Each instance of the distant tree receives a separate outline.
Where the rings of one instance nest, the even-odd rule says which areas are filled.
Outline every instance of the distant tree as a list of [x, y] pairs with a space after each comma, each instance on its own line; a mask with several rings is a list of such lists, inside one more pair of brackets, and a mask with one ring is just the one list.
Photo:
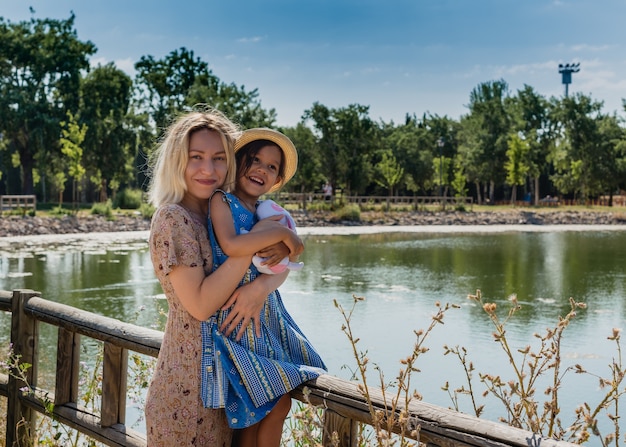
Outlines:
[[235, 122], [245, 128], [256, 127], [272, 127], [276, 119], [275, 109], [266, 110], [262, 108], [257, 89], [247, 92], [244, 86], [223, 83], [209, 68], [208, 63], [194, 56], [194, 52], [183, 47], [171, 52], [162, 59], [157, 60], [152, 56], [143, 56], [135, 65], [137, 72], [136, 83], [138, 87], [141, 107], [149, 113], [154, 122], [158, 133], [165, 128], [171, 119], [180, 112], [191, 109], [200, 104], [206, 104], [219, 110]]
[[515, 204], [517, 197], [517, 187], [524, 185], [528, 173], [530, 169], [528, 162], [528, 154], [530, 147], [527, 141], [523, 139], [517, 134], [512, 134], [508, 141], [508, 149], [506, 153], [507, 159], [505, 163], [506, 175], [506, 183], [511, 186], [512, 190], [511, 197], [511, 204]]
[[510, 98], [510, 110], [513, 121], [513, 130], [521, 133], [528, 147], [524, 162], [528, 169], [527, 171], [531, 181], [531, 188], [534, 198], [534, 203], [538, 203], [540, 197], [539, 182], [541, 175], [548, 177], [549, 169], [548, 157], [554, 144], [553, 126], [550, 120], [550, 103], [542, 96], [537, 93], [532, 87], [525, 85], [523, 89], [518, 91], [516, 96]]
[[171, 52], [162, 59], [156, 59], [150, 55], [141, 57], [135, 65], [136, 73], [136, 84], [139, 94], [139, 103], [141, 108], [147, 110], [153, 120], [158, 134], [166, 127], [174, 116], [184, 110], [189, 93], [197, 82], [213, 86], [216, 91], [219, 80], [210, 71], [207, 63], [194, 56], [194, 52], [183, 47]]
[[48, 157], [50, 152], [59, 151], [60, 122], [66, 118], [66, 111], [77, 111], [80, 72], [88, 68], [88, 56], [95, 53], [96, 48], [90, 41], [84, 42], [79, 40], [74, 27], [74, 14], [65, 20], [39, 19], [12, 23], [0, 17], [0, 130], [9, 142], [8, 149], [18, 155], [22, 177], [22, 194], [34, 194], [34, 171], [37, 162], [43, 172], [50, 161]]
[[381, 161], [376, 166], [376, 171], [377, 175], [375, 178], [376, 183], [387, 190], [389, 196], [393, 196], [395, 186], [400, 183], [404, 176], [404, 169], [398, 162], [393, 154], [389, 151], [383, 152]]
[[472, 176], [479, 190], [482, 183], [492, 204], [495, 199], [495, 186], [504, 184], [505, 176], [504, 164], [506, 159], [507, 139], [511, 131], [511, 119], [506, 107], [506, 100], [508, 96], [508, 84], [502, 80], [481, 83], [470, 92], [469, 114], [461, 120], [462, 128], [461, 134], [462, 143], [458, 151], [462, 151], [465, 172]]
[[382, 126], [382, 147], [391, 149], [397, 161], [404, 168], [404, 187], [409, 191], [415, 193], [428, 190], [431, 186], [431, 180], [433, 175], [432, 156], [432, 150], [433, 140], [423, 121], [419, 121], [413, 116], [407, 116], [404, 124], [397, 126]]
[[96, 187], [99, 193], [95, 200], [106, 201], [108, 197], [107, 189], [121, 184], [125, 184], [132, 180], [136, 164], [135, 156], [138, 130], [134, 126], [135, 121], [132, 115], [132, 79], [125, 73], [110, 63], [104, 66], [98, 65], [81, 82], [81, 96], [80, 119], [88, 128], [84, 144], [85, 154], [85, 165], [90, 180]]
[[[319, 189], [325, 178], [322, 172], [322, 155], [320, 151], [314, 135], [311, 129], [307, 127], [302, 123], [298, 123], [296, 127], [281, 129], [293, 142], [297, 149], [298, 153], [298, 169], [295, 175], [286, 188], [293, 191], [297, 191], [301, 193], [313, 192]], [[302, 205], [306, 210], [306, 201]]]
[[558, 189], [563, 193], [570, 193], [586, 202], [590, 197], [596, 196], [606, 190], [605, 176], [609, 165], [616, 162], [604, 141], [600, 130], [601, 124], [606, 118], [601, 112], [602, 103], [582, 94], [577, 94], [556, 102], [553, 110], [555, 122], [559, 123], [559, 143], [555, 148], [551, 156], [556, 171], [551, 177]]
[[61, 128], [62, 136], [60, 140], [61, 147], [61, 151], [66, 161], [69, 175], [72, 179], [72, 202], [75, 209], [78, 196], [78, 188], [80, 188], [80, 183], [86, 171], [82, 164], [83, 154], [83, 150], [82, 145], [84, 141], [87, 130], [87, 126], [83, 124], [82, 126], [78, 124], [73, 114], [68, 111], [66, 121], [61, 122], [62, 130]]

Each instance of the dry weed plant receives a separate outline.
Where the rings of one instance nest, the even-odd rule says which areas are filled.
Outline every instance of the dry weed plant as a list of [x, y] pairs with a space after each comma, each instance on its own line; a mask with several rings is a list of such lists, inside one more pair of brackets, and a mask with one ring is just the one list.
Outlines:
[[[420, 372], [417, 363], [419, 357], [430, 350], [424, 345], [428, 337], [437, 325], [443, 324], [445, 313], [451, 309], [460, 307], [455, 305], [436, 303], [437, 312], [432, 318], [427, 329], [413, 330], [416, 338], [412, 352], [406, 358], [399, 360], [402, 366], [394, 380], [387, 382], [383, 372], [378, 366], [373, 364], [378, 376], [378, 386], [382, 393], [382, 409], [375, 405], [368, 381], [368, 366], [370, 362], [366, 352], [360, 351], [358, 347], [360, 339], [354, 334], [351, 324], [352, 316], [357, 306], [364, 298], [353, 295], [352, 306], [348, 311], [334, 299], [334, 305], [340, 312], [343, 318], [342, 330], [350, 343], [357, 366], [355, 374], [355, 379], [360, 382], [357, 387], [367, 403], [372, 422], [373, 436], [378, 447], [399, 445], [400, 447], [419, 445], [419, 426], [416, 426], [408, 411], [411, 401], [423, 399], [421, 395], [411, 387], [412, 374]], [[362, 430], [359, 437], [358, 446], [370, 446], [372, 441], [367, 436], [368, 430]]]
[[[500, 346], [512, 370], [513, 378], [507, 381], [498, 375], [479, 373], [479, 379], [485, 387], [482, 397], [490, 395], [503, 405], [505, 415], [499, 418], [501, 422], [536, 433], [542, 437], [582, 444], [594, 437], [600, 440], [602, 447], [612, 444], [619, 446], [620, 431], [619, 424], [619, 401], [626, 389], [620, 388], [624, 377], [620, 341], [620, 330], [614, 329], [608, 339], [616, 343], [617, 355], [609, 366], [612, 375], [607, 379], [588, 372], [579, 364], [564, 369], [561, 356], [561, 345], [564, 331], [580, 309], [586, 309], [586, 304], [570, 299], [570, 310], [564, 317], [560, 317], [555, 326], [547, 329], [544, 334], [533, 334], [538, 341], [538, 347], [533, 349], [530, 345], [516, 350], [512, 349], [506, 334], [506, 325], [520, 308], [516, 295], [509, 297], [510, 305], [503, 320], [498, 316], [496, 303], [484, 302], [481, 291], [477, 290], [476, 294], [467, 297], [479, 305], [490, 319], [495, 329], [493, 336]], [[577, 374], [589, 374], [598, 380], [600, 388], [607, 391], [595, 408], [585, 402], [575, 410], [575, 420], [569, 425], [564, 425], [561, 419], [559, 397], [565, 376], [570, 372]], [[455, 409], [459, 411], [459, 397], [466, 396], [470, 399], [474, 414], [479, 417], [484, 409], [484, 405], [477, 405], [476, 392], [473, 383], [475, 368], [472, 362], [468, 360], [466, 348], [457, 346], [453, 347], [444, 346], [444, 354], [456, 356], [464, 369], [467, 386], [463, 385], [451, 391], [448, 382], [442, 387], [449, 395]], [[615, 430], [611, 433], [602, 435], [598, 426], [598, 417], [604, 412]], [[540, 379], [549, 381], [545, 389], [541, 389]], [[545, 398], [537, 396], [542, 392]]]

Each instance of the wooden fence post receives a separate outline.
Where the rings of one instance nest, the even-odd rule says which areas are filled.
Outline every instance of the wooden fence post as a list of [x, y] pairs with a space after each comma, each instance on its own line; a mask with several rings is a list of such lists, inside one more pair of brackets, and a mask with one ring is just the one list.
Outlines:
[[76, 403], [78, 399], [78, 390], [80, 370], [80, 335], [75, 332], [59, 327], [58, 331], [57, 354], [57, 367], [55, 393], [55, 405], [62, 405], [70, 402]]
[[345, 417], [334, 411], [326, 408], [324, 412], [324, 428], [322, 445], [325, 446], [333, 445], [331, 438], [333, 433], [337, 433], [338, 447], [357, 447], [357, 433], [358, 423], [350, 418]]
[[104, 342], [104, 348], [103, 369], [101, 423], [101, 427], [108, 427], [119, 423], [125, 425], [126, 395], [128, 359], [128, 351], [109, 342]]
[[22, 389], [36, 386], [37, 372], [37, 362], [38, 322], [24, 313], [24, 308], [28, 300], [34, 296], [40, 296], [40, 293], [29, 290], [14, 290], [11, 302], [11, 337], [12, 355], [19, 360], [20, 365], [31, 365], [21, 371], [14, 369], [10, 372], [8, 380], [7, 424], [6, 435], [6, 447], [29, 445], [33, 444], [31, 436], [34, 436], [36, 412], [21, 404]]

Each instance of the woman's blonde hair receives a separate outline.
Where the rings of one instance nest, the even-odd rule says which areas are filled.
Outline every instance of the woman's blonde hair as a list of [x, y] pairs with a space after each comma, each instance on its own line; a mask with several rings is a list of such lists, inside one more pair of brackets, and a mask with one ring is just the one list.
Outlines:
[[187, 189], [184, 177], [185, 170], [188, 162], [188, 152], [190, 137], [196, 131], [205, 129], [218, 132], [221, 138], [226, 153], [227, 171], [225, 182], [221, 187], [227, 189], [234, 185], [236, 171], [234, 151], [234, 144], [240, 133], [239, 128], [218, 110], [207, 107], [201, 110], [185, 113], [173, 122], [167, 130], [161, 143], [150, 156], [149, 165], [150, 182], [148, 190], [148, 198], [150, 203], [156, 207], [166, 204], [178, 203], [182, 200]]

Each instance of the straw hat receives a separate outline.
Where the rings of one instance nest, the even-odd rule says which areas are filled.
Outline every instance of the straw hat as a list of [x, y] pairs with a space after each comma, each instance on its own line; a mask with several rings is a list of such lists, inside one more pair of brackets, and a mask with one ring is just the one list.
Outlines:
[[269, 192], [274, 192], [288, 182], [294, 175], [296, 171], [298, 163], [298, 156], [296, 148], [290, 139], [280, 132], [267, 128], [253, 128], [244, 131], [235, 143], [234, 150], [236, 152], [248, 143], [258, 140], [267, 140], [273, 142], [283, 151], [284, 177], [281, 182], [273, 186]]

